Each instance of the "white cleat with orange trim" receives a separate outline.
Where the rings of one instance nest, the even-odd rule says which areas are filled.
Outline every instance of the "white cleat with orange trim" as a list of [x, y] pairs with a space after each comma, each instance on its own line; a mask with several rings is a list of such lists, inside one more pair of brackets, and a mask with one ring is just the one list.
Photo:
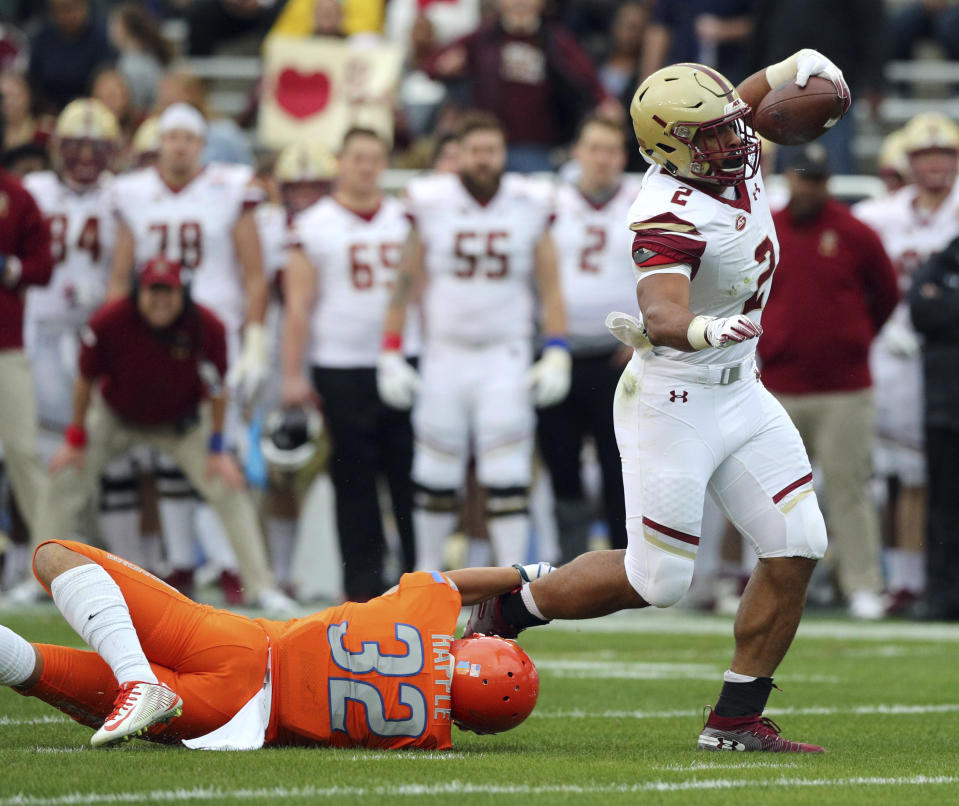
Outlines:
[[160, 723], [168, 723], [182, 714], [183, 706], [182, 700], [170, 687], [163, 683], [134, 682], [126, 682], [119, 687], [112, 712], [101, 727], [91, 738], [91, 746], [98, 747], [129, 739], [142, 734], [153, 725]]

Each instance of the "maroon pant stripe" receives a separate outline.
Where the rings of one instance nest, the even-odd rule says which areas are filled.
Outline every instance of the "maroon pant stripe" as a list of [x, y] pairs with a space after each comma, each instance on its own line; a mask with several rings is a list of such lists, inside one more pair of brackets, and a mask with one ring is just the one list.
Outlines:
[[646, 517], [642, 517], [642, 523], [668, 536], [689, 544], [698, 546], [700, 542], [700, 538], [660, 524]]
[[799, 479], [793, 482], [773, 496], [773, 502], [777, 504], [791, 492], [796, 489], [812, 481], [813, 476], [811, 472], [810, 473]]

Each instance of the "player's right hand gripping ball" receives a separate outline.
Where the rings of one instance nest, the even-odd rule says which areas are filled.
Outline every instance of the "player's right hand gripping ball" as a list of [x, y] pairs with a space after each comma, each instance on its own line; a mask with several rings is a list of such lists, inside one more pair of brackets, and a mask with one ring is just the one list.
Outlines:
[[765, 138], [780, 145], [798, 145], [810, 142], [823, 134], [840, 120], [848, 108], [849, 100], [847, 88], [845, 97], [832, 81], [822, 77], [811, 76], [804, 87], [790, 82], [767, 93], [754, 112], [753, 123], [755, 130]]

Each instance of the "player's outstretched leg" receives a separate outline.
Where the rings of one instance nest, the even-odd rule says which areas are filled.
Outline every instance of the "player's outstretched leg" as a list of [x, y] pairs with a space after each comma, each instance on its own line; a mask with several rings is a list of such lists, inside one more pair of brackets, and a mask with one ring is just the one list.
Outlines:
[[707, 710], [708, 715], [697, 744], [699, 750], [716, 750], [819, 753], [824, 749], [818, 746], [784, 739], [777, 724], [762, 714], [773, 686], [772, 676], [791, 644], [804, 608], [806, 587], [817, 560], [801, 557], [761, 558], [743, 594], [734, 628], [736, 647], [731, 667], [724, 675], [724, 684], [716, 707]]
[[40, 664], [37, 653], [33, 646], [18, 634], [0, 624], [0, 685], [16, 687], [33, 685], [38, 680]]
[[139, 735], [155, 724], [170, 721], [182, 713], [182, 699], [165, 684], [159, 683], [143, 651], [120, 587], [102, 567], [60, 544], [51, 542], [41, 545], [35, 553], [34, 566], [37, 577], [50, 592], [56, 605], [66, 620], [84, 640], [110, 667], [119, 685], [113, 710], [91, 740], [92, 746], [101, 746]]
[[595, 618], [625, 609], [643, 608], [649, 605], [634, 589], [627, 578], [624, 563], [624, 550], [589, 552], [550, 572], [536, 573], [537, 565], [527, 566], [529, 580], [516, 590], [474, 606], [463, 635], [480, 634], [515, 637], [525, 628], [544, 624], [553, 619], [582, 619]]

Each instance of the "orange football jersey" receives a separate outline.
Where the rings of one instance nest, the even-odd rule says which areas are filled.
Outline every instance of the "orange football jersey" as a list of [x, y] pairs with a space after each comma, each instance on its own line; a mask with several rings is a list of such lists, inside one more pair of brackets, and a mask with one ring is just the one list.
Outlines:
[[273, 719], [266, 741], [271, 744], [301, 744], [346, 747], [449, 749], [451, 745], [450, 692], [453, 671], [449, 650], [462, 600], [454, 584], [439, 572], [419, 572], [403, 575], [396, 591], [361, 604], [351, 602], [304, 618], [282, 623], [268, 623], [274, 652]]

